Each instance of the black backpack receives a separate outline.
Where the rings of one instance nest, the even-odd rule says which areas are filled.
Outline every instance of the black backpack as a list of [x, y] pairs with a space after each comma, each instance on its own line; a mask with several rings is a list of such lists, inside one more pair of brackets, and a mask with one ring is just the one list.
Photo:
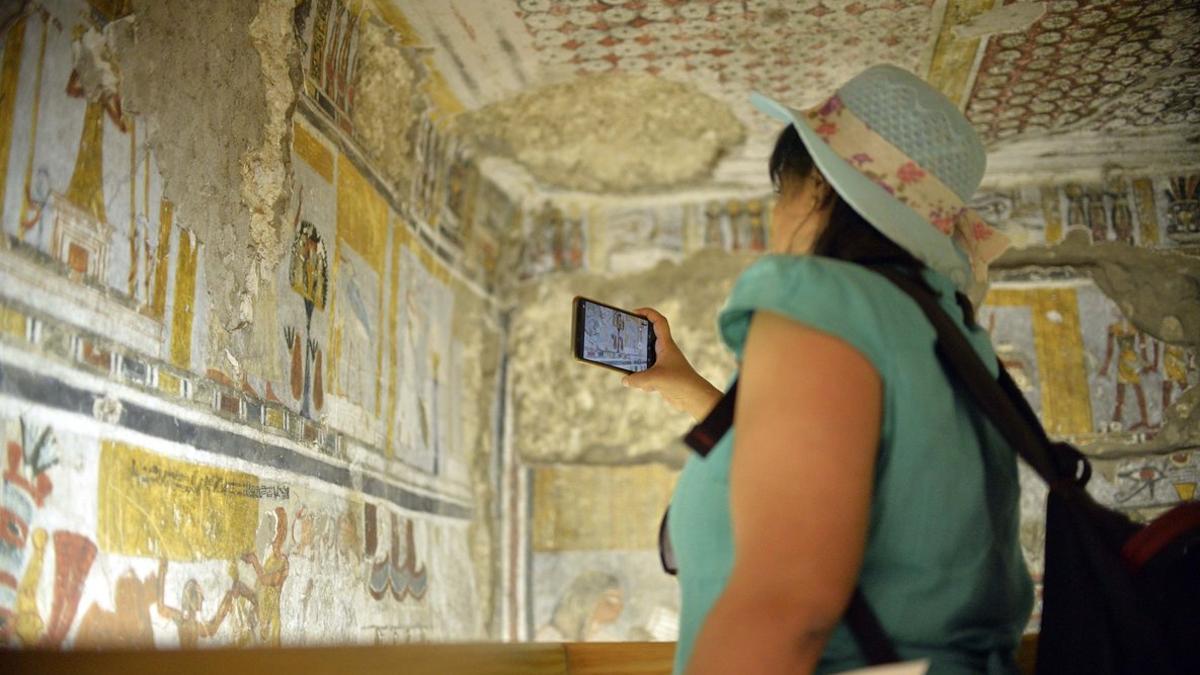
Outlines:
[[[995, 379], [954, 322], [940, 307], [935, 292], [922, 280], [891, 267], [870, 266], [915, 300], [937, 332], [935, 349], [942, 366], [988, 418], [1009, 444], [1049, 486], [1046, 514], [1042, 620], [1037, 644], [1036, 673], [1047, 675], [1190, 675], [1200, 673], [1200, 501], [1180, 504], [1148, 524], [1138, 525], [1122, 514], [1099, 505], [1085, 489], [1092, 470], [1086, 456], [1069, 444], [1050, 440], [1037, 417], [1001, 363]], [[854, 589], [844, 620], [871, 665], [898, 661], [897, 654], [859, 588]], [[687, 434], [684, 441], [703, 458], [732, 425], [737, 385], [736, 381], [707, 417]], [[675, 574], [676, 567], [668, 539], [665, 513], [659, 531], [660, 558], [667, 573]]]

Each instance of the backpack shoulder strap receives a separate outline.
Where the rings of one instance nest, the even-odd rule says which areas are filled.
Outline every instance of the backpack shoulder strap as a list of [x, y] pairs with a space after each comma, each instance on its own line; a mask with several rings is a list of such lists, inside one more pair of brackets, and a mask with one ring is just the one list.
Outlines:
[[694, 426], [684, 438], [684, 442], [701, 457], [706, 457], [717, 443], [732, 426], [737, 392], [738, 381], [735, 379], [729, 389], [714, 406], [702, 421]]
[[954, 321], [940, 306], [933, 292], [924, 282], [893, 268], [872, 267], [915, 301], [937, 332], [936, 353], [946, 370], [962, 384], [977, 406], [991, 421], [1013, 450], [1033, 468], [1052, 489], [1071, 484], [1084, 486], [1091, 474], [1090, 464], [1080, 452], [1068, 444], [1052, 442], [1034, 412], [1003, 366], [998, 363], [999, 376], [994, 378], [978, 354]]

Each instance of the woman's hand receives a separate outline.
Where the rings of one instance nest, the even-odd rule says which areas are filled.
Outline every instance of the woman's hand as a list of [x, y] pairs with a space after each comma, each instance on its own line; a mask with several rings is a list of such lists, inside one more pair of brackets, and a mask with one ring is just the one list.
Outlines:
[[651, 321], [655, 334], [655, 365], [643, 372], [630, 374], [622, 378], [622, 383], [626, 386], [649, 392], [658, 392], [671, 407], [689, 414], [696, 420], [702, 420], [720, 398], [722, 393], [697, 373], [672, 339], [667, 319], [652, 308], [641, 308], [633, 311]]

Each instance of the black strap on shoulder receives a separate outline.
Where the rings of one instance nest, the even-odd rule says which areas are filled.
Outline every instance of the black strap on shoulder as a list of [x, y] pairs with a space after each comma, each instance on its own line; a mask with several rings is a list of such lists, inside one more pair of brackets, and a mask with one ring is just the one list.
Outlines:
[[860, 586], [856, 586], [844, 616], [844, 620], [869, 665], [879, 665], [898, 662], [900, 660], [891, 641], [883, 629], [876, 615], [867, 602]]
[[1012, 449], [1034, 469], [1053, 490], [1069, 485], [1084, 486], [1090, 476], [1091, 468], [1085, 457], [1069, 444], [1051, 442], [1036, 415], [1003, 366], [998, 363], [999, 377], [994, 377], [953, 320], [940, 306], [936, 297], [927, 286], [913, 277], [892, 268], [872, 267], [874, 271], [888, 279], [916, 302], [937, 332], [936, 353], [947, 372], [961, 383], [974, 402], [993, 424]]
[[693, 427], [684, 438], [684, 442], [701, 457], [706, 457], [717, 443], [732, 426], [733, 422], [737, 388], [737, 380], [735, 380], [729, 389], [701, 422]]

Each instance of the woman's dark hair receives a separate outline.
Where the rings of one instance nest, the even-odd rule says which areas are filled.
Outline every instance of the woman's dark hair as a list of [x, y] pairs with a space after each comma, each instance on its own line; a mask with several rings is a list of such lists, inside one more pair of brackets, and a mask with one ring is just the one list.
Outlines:
[[[881, 233], [835, 191], [830, 190], [823, 208], [833, 199], [832, 212], [829, 224], [818, 236], [814, 243], [812, 254], [838, 259], [862, 265], [888, 265], [898, 267], [917, 278], [921, 278], [919, 272], [926, 268], [924, 263]], [[815, 170], [813, 159], [793, 125], [788, 125], [779, 136], [769, 160], [769, 174], [776, 192], [781, 194], [792, 186], [797, 186]], [[971, 302], [959, 291], [955, 297], [963, 311], [967, 326], [974, 326], [974, 313]]]

